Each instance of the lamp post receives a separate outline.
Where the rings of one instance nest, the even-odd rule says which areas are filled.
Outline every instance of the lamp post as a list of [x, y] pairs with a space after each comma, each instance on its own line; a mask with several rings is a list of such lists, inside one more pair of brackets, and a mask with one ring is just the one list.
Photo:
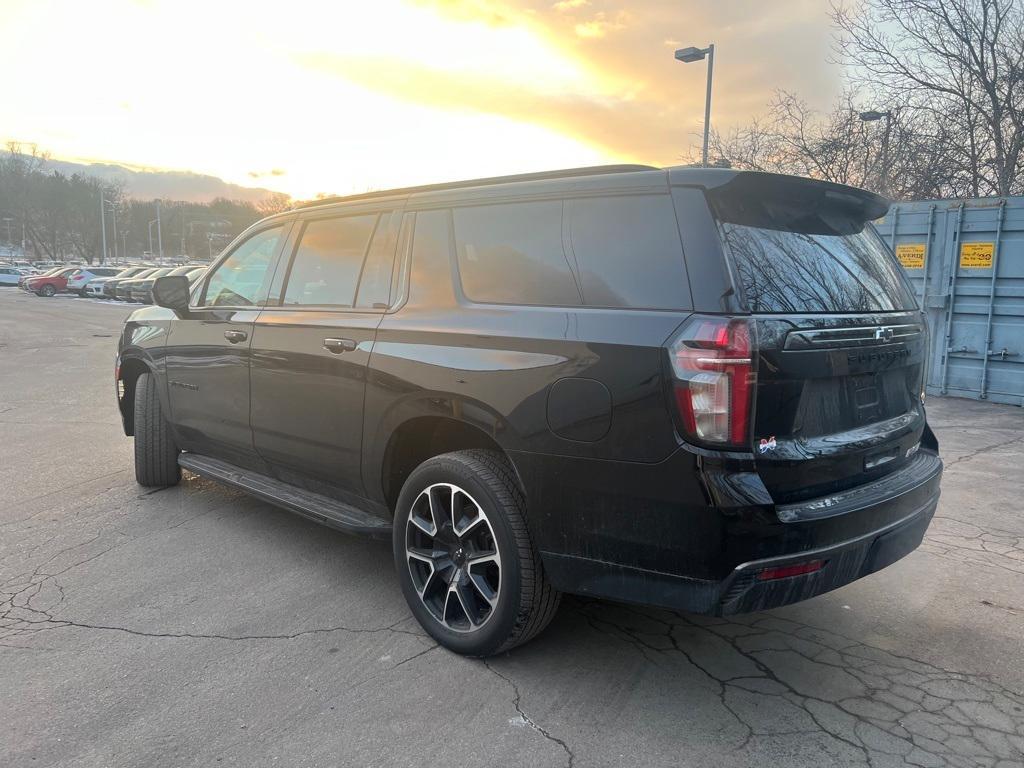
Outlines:
[[712, 92], [712, 86], [714, 55], [715, 44], [709, 44], [707, 48], [686, 47], [675, 51], [675, 59], [685, 63], [691, 63], [702, 60], [707, 57], [708, 61], [703, 140], [702, 159], [702, 166], [708, 167], [709, 136]]
[[107, 246], [105, 221], [106, 203], [105, 197], [101, 194], [101, 219], [102, 241], [101, 263], [105, 263], [107, 259]]
[[892, 110], [881, 111], [872, 110], [859, 113], [860, 119], [864, 122], [875, 122], [885, 117], [885, 126], [882, 143], [881, 161], [882, 167], [879, 183], [880, 187], [880, 191], [883, 195], [888, 196], [888, 148], [891, 126]]
[[149, 253], [152, 258], [153, 252], [153, 235], [152, 226], [157, 222], [157, 218], [149, 221], [148, 227], [149, 241]]
[[113, 258], [115, 265], [118, 260], [118, 255], [117, 242], [118, 238], [116, 226], [116, 205], [114, 201], [106, 200], [105, 203], [110, 206], [112, 217], [113, 250]]
[[161, 229], [161, 219], [160, 200], [158, 199], [156, 202], [157, 241], [158, 240], [159, 263], [163, 264], [162, 232]]

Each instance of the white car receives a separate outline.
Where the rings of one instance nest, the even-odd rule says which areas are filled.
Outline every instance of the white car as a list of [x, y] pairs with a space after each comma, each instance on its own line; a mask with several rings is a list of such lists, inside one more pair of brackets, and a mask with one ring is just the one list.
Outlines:
[[88, 282], [82, 292], [83, 296], [94, 298], [103, 298], [103, 284], [111, 278], [98, 278]]
[[88, 266], [90, 267], [84, 267], [74, 273], [68, 278], [67, 288], [67, 292], [76, 293], [83, 297], [89, 295], [86, 289], [87, 285], [92, 281], [99, 278], [111, 277], [122, 271], [123, 267]]
[[112, 281], [117, 281], [123, 279], [128, 279], [146, 270], [154, 268], [150, 265], [136, 265], [123, 268], [113, 276], [98, 277], [88, 282], [84, 290], [84, 295], [88, 297], [99, 298], [115, 298], [112, 294], [107, 292], [106, 285]]
[[0, 265], [0, 286], [17, 286], [20, 278], [27, 274], [17, 267], [5, 265]]

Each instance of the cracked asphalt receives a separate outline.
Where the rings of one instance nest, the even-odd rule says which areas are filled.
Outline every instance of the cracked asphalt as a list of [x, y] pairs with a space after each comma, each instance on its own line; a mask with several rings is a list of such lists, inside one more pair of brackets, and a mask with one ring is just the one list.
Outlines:
[[531, 766], [1022, 766], [1024, 754], [1024, 410], [956, 399], [932, 399], [928, 409], [948, 467], [938, 514], [920, 550], [874, 576], [797, 606], [723, 620], [569, 597], [547, 632], [524, 648], [485, 662], [461, 658], [437, 648], [408, 614], [392, 571], [388, 544], [350, 538], [194, 476], [172, 489], [148, 491], [133, 483], [130, 440], [123, 436], [113, 398], [112, 368], [116, 333], [129, 308], [73, 298], [40, 299], [11, 289], [0, 291], [0, 655], [0, 766]]

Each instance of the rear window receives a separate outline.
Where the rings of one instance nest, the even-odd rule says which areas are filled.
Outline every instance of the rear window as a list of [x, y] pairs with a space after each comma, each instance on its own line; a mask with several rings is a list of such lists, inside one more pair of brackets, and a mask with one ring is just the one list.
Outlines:
[[814, 185], [792, 183], [791, 188], [758, 190], [758, 194], [709, 197], [749, 311], [765, 313], [811, 312], [827, 313], [890, 311], [917, 308], [900, 266], [852, 199], [845, 200], [821, 194]]

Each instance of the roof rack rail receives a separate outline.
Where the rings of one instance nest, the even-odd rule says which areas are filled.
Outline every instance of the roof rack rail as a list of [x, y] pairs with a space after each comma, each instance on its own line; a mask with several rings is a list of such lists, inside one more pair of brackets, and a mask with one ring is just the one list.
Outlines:
[[405, 195], [430, 191], [435, 191], [527, 181], [558, 179], [651, 170], [662, 170], [655, 166], [636, 164], [616, 164], [614, 165], [594, 166], [473, 179], [376, 191], [343, 196], [332, 196], [296, 204], [295, 209], [301, 209], [335, 203], [371, 199], [396, 195]]

